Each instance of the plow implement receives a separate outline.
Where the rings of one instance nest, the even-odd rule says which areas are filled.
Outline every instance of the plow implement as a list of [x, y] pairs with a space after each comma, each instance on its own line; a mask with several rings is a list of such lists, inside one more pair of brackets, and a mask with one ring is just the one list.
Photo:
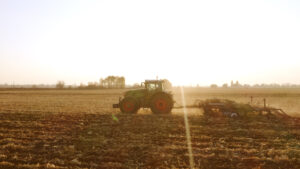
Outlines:
[[184, 106], [180, 105], [172, 107], [175, 109], [190, 108], [196, 108], [203, 109], [204, 113], [204, 115], [208, 116], [221, 117], [219, 116], [228, 117], [244, 117], [246, 116], [257, 115], [274, 116], [282, 118], [290, 118], [290, 116], [286, 114], [283, 110], [279, 108], [269, 107], [266, 106], [266, 99], [263, 99], [264, 103], [264, 105], [262, 106], [250, 104], [239, 103], [231, 100], [223, 99], [209, 99], [205, 100], [197, 100], [191, 105]]

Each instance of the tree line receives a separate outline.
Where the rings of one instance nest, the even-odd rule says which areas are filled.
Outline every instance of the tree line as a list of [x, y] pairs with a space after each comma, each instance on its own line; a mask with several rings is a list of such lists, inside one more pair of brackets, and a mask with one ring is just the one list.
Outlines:
[[102, 77], [99, 81], [100, 82], [88, 82], [88, 84], [86, 85], [82, 83], [78, 86], [74, 87], [68, 86], [66, 86], [64, 81], [58, 81], [56, 85], [57, 90], [58, 89], [69, 88], [89, 89], [106, 88], [111, 88], [120, 89], [125, 88], [125, 78], [122, 76], [107, 76], [107, 77], [103, 79]]
[[233, 82], [232, 80], [230, 84], [230, 85], [227, 83], [222, 84], [224, 85], [219, 86], [216, 84], [212, 84], [211, 83], [210, 88], [300, 88], [300, 85], [287, 83], [285, 84], [276, 84], [278, 83], [267, 84], [261, 83], [263, 84], [256, 84], [252, 85], [246, 84], [240, 84], [239, 81]]

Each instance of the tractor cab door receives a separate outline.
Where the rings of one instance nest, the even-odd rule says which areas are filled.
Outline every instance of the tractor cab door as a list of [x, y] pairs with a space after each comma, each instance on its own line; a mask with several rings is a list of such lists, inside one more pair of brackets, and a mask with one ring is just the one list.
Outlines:
[[162, 87], [161, 83], [145, 83], [146, 92], [145, 97], [146, 102], [148, 103], [154, 94], [160, 91], [162, 91]]

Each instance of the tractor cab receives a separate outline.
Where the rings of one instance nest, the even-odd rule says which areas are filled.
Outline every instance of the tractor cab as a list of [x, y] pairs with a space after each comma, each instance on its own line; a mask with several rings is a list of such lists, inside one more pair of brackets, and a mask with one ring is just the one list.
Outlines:
[[142, 82], [142, 86], [144, 84], [146, 90], [147, 88], [147, 91], [163, 91], [163, 85], [164, 81], [162, 80], [146, 80], [143, 84]]

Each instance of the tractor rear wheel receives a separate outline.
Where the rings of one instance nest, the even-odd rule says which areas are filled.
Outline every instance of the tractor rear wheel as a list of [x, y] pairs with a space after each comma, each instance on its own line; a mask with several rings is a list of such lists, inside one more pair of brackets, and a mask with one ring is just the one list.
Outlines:
[[137, 112], [139, 108], [138, 103], [139, 102], [135, 101], [137, 100], [131, 97], [127, 97], [123, 99], [120, 103], [120, 109], [122, 113], [132, 114]]
[[152, 112], [156, 114], [169, 114], [171, 111], [173, 107], [173, 102], [172, 98], [168, 95], [163, 93], [159, 93], [159, 94], [154, 95], [150, 102], [150, 107]]

